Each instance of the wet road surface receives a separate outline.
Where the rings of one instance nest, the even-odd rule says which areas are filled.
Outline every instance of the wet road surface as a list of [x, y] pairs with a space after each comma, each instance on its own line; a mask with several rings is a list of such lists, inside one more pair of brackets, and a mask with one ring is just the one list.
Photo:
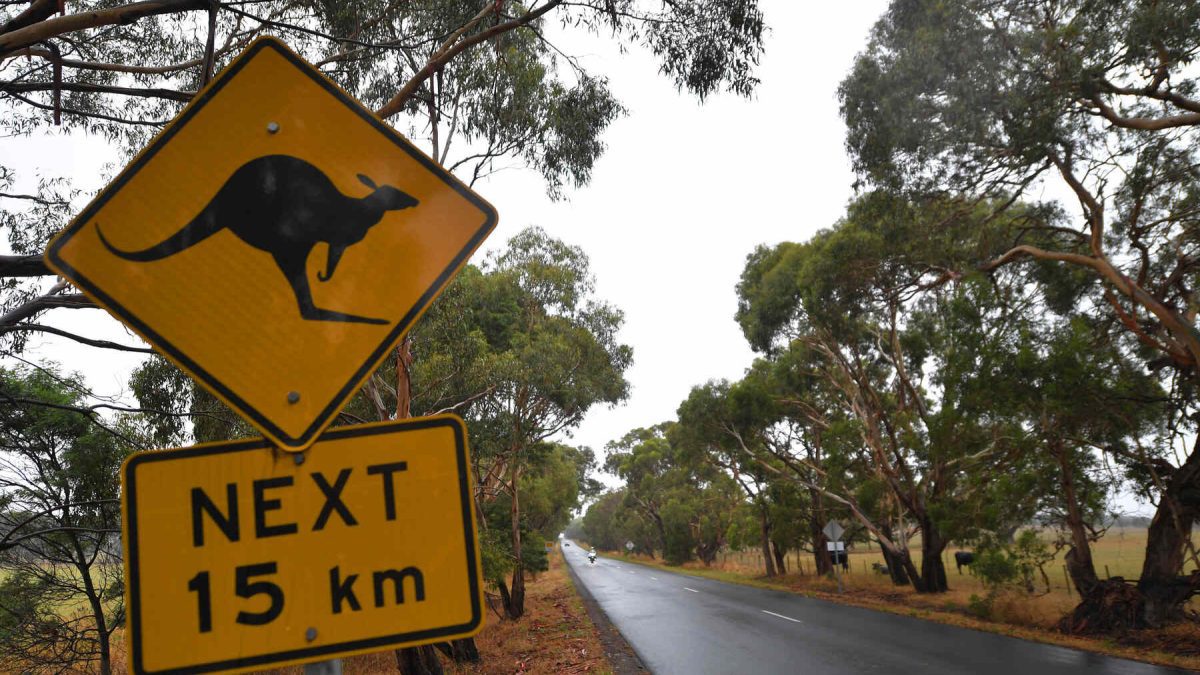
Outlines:
[[590, 566], [585, 551], [573, 544], [562, 548], [567, 561], [606, 614], [652, 672], [660, 674], [791, 673], [810, 675], [845, 675], [871, 673], [936, 675], [965, 674], [996, 675], [1083, 674], [1094, 675], [1156, 675], [1191, 672], [1161, 667], [813, 599], [790, 594], [683, 575], [602, 557]]

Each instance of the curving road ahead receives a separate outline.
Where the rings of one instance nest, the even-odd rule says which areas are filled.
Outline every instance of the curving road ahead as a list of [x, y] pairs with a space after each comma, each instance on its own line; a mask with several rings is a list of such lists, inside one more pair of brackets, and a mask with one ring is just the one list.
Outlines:
[[683, 575], [601, 557], [595, 565], [588, 564], [585, 552], [573, 543], [562, 552], [578, 578], [651, 671], [658, 674], [797, 673], [808, 675], [855, 675], [865, 673], [913, 673], [923, 675], [1039, 675], [1046, 673], [1102, 675], [1161, 675], [1188, 672], [915, 619], [800, 596]]

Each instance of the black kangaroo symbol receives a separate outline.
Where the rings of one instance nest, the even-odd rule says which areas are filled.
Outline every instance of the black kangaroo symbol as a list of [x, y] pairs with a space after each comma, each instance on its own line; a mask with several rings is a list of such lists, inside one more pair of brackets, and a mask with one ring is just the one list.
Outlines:
[[370, 228], [379, 222], [386, 212], [418, 206], [418, 200], [406, 193], [388, 185], [378, 186], [367, 176], [359, 174], [357, 178], [374, 192], [362, 198], [344, 196], [319, 168], [301, 159], [285, 155], [270, 155], [251, 160], [236, 170], [195, 218], [161, 243], [139, 251], [124, 251], [112, 245], [97, 227], [101, 242], [114, 254], [124, 259], [137, 262], [157, 261], [188, 249], [226, 228], [249, 245], [271, 254], [293, 289], [302, 318], [309, 320], [386, 324], [388, 320], [365, 317], [314, 307], [305, 266], [308, 256], [317, 243], [324, 242], [329, 246], [325, 270], [316, 276], [323, 282], [331, 278], [345, 249], [363, 239]]

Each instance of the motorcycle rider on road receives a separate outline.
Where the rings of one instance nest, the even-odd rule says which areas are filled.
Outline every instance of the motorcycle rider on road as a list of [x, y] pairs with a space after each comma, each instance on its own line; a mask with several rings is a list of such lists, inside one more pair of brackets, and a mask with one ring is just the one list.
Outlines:
[[593, 546], [588, 553], [589, 562], [594, 564], [597, 556], [596, 550]]

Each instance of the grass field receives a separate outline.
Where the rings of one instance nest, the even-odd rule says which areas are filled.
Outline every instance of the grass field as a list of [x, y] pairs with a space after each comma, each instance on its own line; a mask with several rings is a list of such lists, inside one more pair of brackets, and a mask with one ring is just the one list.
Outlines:
[[[1140, 575], [1147, 533], [1145, 528], [1114, 528], [1091, 548], [1095, 567], [1100, 578], [1120, 576], [1135, 581]], [[885, 562], [878, 546], [859, 543], [849, 553], [850, 572], [847, 576], [862, 582], [862, 577], [874, 577], [889, 587], [889, 582], [871, 570], [871, 564]], [[951, 590], [983, 594], [987, 590], [982, 582], [971, 574], [968, 566], [959, 574], [954, 563], [954, 551], [965, 550], [954, 546], [943, 553], [943, 561], [946, 567]], [[1044, 567], [1051, 586], [1050, 596], [1061, 596], [1061, 605], [1069, 608], [1077, 597], [1070, 585], [1062, 559], [1066, 549]], [[745, 574], [764, 574], [761, 551], [742, 551], [725, 554], [718, 558], [718, 568]], [[812, 554], [792, 551], [787, 557], [788, 573], [812, 574], [814, 569]], [[910, 550], [915, 563], [919, 567], [921, 563], [919, 540]], [[1037, 579], [1038, 593], [1045, 591], [1042, 582]]]

